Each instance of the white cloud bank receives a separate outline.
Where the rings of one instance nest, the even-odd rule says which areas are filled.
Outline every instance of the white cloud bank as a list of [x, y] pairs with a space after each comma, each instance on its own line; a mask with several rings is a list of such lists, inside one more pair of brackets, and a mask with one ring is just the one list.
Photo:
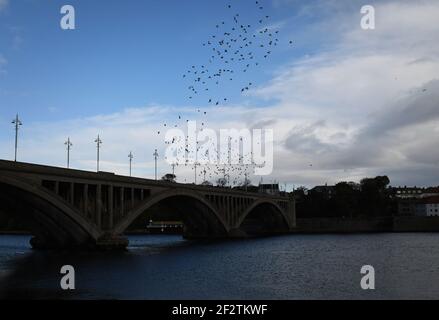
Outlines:
[[[356, 179], [366, 175], [389, 174], [394, 184], [439, 184], [439, 153], [435, 147], [439, 126], [439, 44], [435, 39], [439, 31], [439, 25], [435, 22], [439, 14], [439, 3], [435, 1], [400, 2], [394, 1], [375, 5], [377, 16], [377, 30], [364, 32], [359, 25], [359, 14], [345, 14], [343, 20], [339, 13], [336, 18], [343, 26], [337, 41], [330, 50], [295, 62], [274, 78], [269, 85], [262, 87], [254, 94], [259, 97], [270, 99], [276, 98], [280, 101], [276, 106], [281, 128], [290, 128], [289, 133], [284, 136], [283, 153], [286, 160], [280, 160], [278, 177], [288, 177], [292, 181], [308, 184]], [[323, 21], [322, 26], [331, 25], [337, 21]]]

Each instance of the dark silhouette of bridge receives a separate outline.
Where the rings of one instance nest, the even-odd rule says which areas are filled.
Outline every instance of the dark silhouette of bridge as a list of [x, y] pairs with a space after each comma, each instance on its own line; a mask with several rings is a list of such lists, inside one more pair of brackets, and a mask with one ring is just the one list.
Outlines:
[[188, 238], [217, 238], [240, 237], [278, 234], [291, 232], [295, 226], [295, 203], [293, 198], [289, 197], [239, 191], [230, 189], [128, 177], [102, 172], [97, 173], [0, 160], [0, 211], [17, 216], [28, 224], [29, 229], [34, 236], [31, 241], [33, 248], [56, 248], [89, 247], [122, 248], [127, 246], [128, 240], [122, 235], [134, 221], [144, 216], [153, 206], [158, 206], [176, 214], [184, 224], [184, 236]]

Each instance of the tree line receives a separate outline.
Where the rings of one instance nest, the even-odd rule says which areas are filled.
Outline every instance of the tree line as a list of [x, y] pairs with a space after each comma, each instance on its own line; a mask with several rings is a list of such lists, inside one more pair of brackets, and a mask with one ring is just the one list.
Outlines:
[[[314, 189], [308, 190], [304, 187], [300, 187], [293, 192], [296, 198], [296, 210], [298, 218], [354, 218], [383, 217], [395, 215], [397, 212], [397, 204], [389, 187], [390, 181], [387, 176], [378, 176], [374, 178], [366, 178], [362, 180], [359, 185], [345, 182], [339, 182], [335, 186], [324, 189], [320, 192]], [[331, 191], [329, 194], [328, 189]]]

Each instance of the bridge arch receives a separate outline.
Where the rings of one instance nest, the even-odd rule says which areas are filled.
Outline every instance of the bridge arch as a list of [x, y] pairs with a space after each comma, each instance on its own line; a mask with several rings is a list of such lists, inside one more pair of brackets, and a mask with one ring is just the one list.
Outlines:
[[240, 218], [238, 224], [238, 228], [249, 235], [271, 234], [276, 233], [284, 233], [290, 231], [290, 223], [286, 212], [274, 201], [267, 199], [259, 199], [253, 203], [250, 207], [247, 208]]
[[65, 247], [72, 247], [93, 244], [100, 237], [101, 233], [95, 226], [84, 218], [73, 208], [67, 203], [55, 195], [41, 187], [31, 182], [26, 182], [4, 175], [0, 175], [0, 211], [18, 216], [20, 220], [26, 221], [31, 232], [35, 236], [31, 242], [34, 247], [56, 248]]
[[[203, 223], [205, 228], [210, 229], [205, 231], [197, 230], [196, 237], [219, 237], [226, 236], [230, 229], [227, 223], [214, 206], [202, 195], [192, 190], [174, 189], [163, 191], [158, 193], [145, 200], [142, 204], [133, 210], [116, 225], [114, 229], [114, 234], [121, 234], [139, 217], [149, 209], [160, 203], [164, 203], [172, 207], [176, 210], [182, 208], [186, 208], [192, 212], [186, 212], [182, 214], [184, 222]], [[186, 236], [193, 236], [190, 227]]]

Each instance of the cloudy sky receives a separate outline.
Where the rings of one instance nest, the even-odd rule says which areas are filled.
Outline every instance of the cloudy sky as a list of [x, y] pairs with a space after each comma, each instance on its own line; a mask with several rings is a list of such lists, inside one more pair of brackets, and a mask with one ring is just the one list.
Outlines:
[[[72, 166], [79, 169], [94, 170], [96, 151], [93, 141], [99, 133], [103, 141], [101, 170], [124, 174], [128, 172], [128, 152], [134, 152], [134, 175], [152, 178], [154, 169], [152, 154], [155, 148], [164, 154], [163, 124], [184, 126], [185, 119], [197, 120], [212, 128], [267, 128], [275, 130], [274, 173], [263, 181], [277, 180], [290, 186], [328, 184], [340, 181], [357, 181], [366, 176], [389, 175], [392, 185], [439, 185], [439, 149], [437, 145], [439, 134], [439, 23], [439, 2], [435, 0], [406, 1], [402, 0], [361, 1], [353, 0], [262, 0], [268, 19], [262, 27], [279, 31], [279, 45], [269, 59], [262, 59], [260, 66], [238, 76], [236, 82], [253, 82], [251, 90], [241, 93], [239, 85], [227, 85], [220, 89], [229, 102], [218, 107], [208, 106], [203, 98], [188, 100], [187, 87], [181, 76], [190, 66], [204, 64], [210, 57], [202, 45], [215, 31], [215, 25], [230, 18], [228, 3], [250, 23], [258, 20], [260, 14], [252, 1], [175, 1], [69, 1], [76, 9], [76, 30], [66, 31], [59, 28], [61, 1], [21, 0], [0, 0], [0, 159], [13, 159], [14, 133], [11, 120], [18, 111], [24, 124], [20, 132], [19, 161], [64, 166], [66, 161], [64, 142], [69, 136], [73, 142]], [[366, 4], [375, 6], [376, 30], [361, 29], [361, 7]], [[177, 168], [179, 181], [192, 182], [191, 168]], [[159, 171], [163, 174], [171, 170], [163, 159], [159, 160]], [[198, 109], [207, 110], [207, 116], [200, 116]], [[182, 115], [181, 121], [176, 120], [176, 115]]]

